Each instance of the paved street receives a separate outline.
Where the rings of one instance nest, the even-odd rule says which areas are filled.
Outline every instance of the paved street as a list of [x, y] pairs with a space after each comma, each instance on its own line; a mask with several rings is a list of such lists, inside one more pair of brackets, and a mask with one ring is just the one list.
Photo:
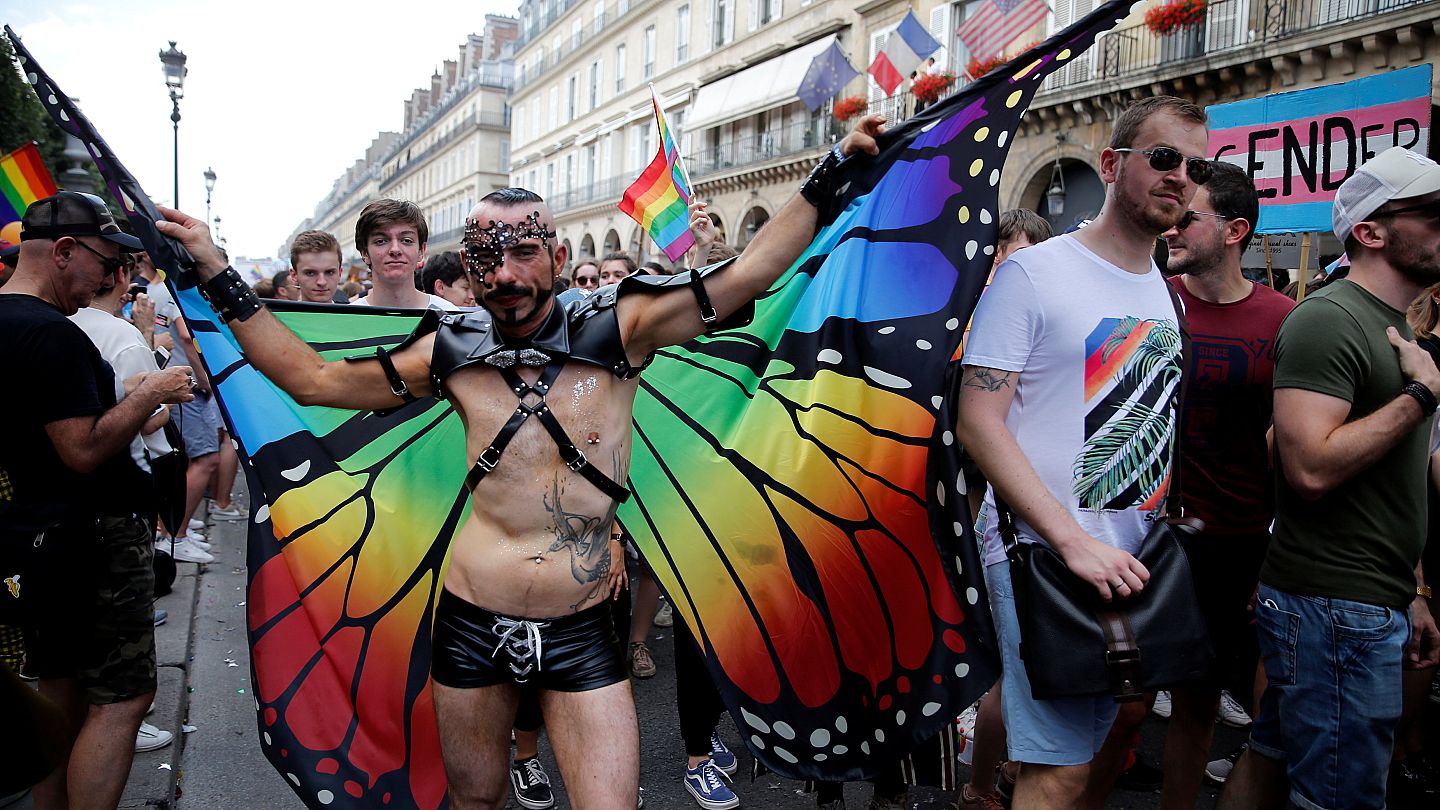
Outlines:
[[[178, 808], [182, 810], [303, 810], [303, 805], [275, 769], [263, 757], [257, 740], [244, 625], [244, 521], [212, 524], [208, 536], [216, 545], [217, 562], [202, 567], [182, 563], [174, 592], [158, 602], [172, 618], [156, 632], [161, 685], [151, 723], [175, 731], [185, 722], [195, 728], [166, 749], [137, 755], [122, 808]], [[642, 780], [649, 808], [687, 810], [696, 806], [682, 787], [679, 777], [683, 759], [676, 715], [672, 641], [668, 629], [652, 628], [651, 639], [660, 674], [635, 684], [642, 731]], [[744, 807], [759, 810], [797, 810], [814, 807], [814, 799], [799, 792], [799, 783], [770, 776], [749, 782], [750, 762], [727, 715], [721, 722], [723, 738], [740, 754], [741, 768], [735, 785]], [[1159, 806], [1159, 794], [1116, 791], [1106, 805], [1115, 810], [1148, 810]], [[1141, 751], [1152, 762], [1158, 762], [1164, 723], [1151, 717], [1142, 731]], [[919, 788], [912, 793], [912, 808], [946, 808], [950, 798], [939, 791]], [[1215, 749], [1224, 752], [1244, 738], [1241, 730], [1218, 726]], [[864, 807], [870, 793], [867, 785], [849, 785], [846, 792], [849, 807]], [[1207, 784], [1196, 807], [1209, 809], [1214, 805], [1217, 790]], [[559, 774], [542, 738], [542, 758], [558, 788]], [[556, 808], [571, 808], [560, 788]], [[16, 810], [30, 810], [29, 799], [12, 806]]]

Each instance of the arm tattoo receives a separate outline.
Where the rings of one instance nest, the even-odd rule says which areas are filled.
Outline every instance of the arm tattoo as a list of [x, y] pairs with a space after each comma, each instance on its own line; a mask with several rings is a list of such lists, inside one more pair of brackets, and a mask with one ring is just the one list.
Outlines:
[[610, 570], [610, 526], [617, 506], [613, 503], [603, 517], [565, 511], [562, 505], [560, 483], [557, 475], [550, 495], [544, 499], [545, 508], [554, 516], [553, 530], [556, 538], [547, 551], [553, 552], [570, 551], [572, 575], [579, 584], [597, 583], [596, 588], [576, 605], [586, 601], [604, 586]]
[[1014, 372], [1000, 370], [984, 367], [971, 367], [966, 370], [962, 382], [963, 387], [993, 392], [1011, 387], [1011, 382]]

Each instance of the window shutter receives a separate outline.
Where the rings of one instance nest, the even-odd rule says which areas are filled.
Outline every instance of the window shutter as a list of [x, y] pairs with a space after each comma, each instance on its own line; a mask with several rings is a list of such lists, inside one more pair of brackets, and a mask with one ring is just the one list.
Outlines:
[[941, 49], [933, 54], [938, 68], [948, 70], [953, 69], [949, 62], [949, 57], [953, 49], [954, 35], [954, 27], [951, 22], [953, 7], [947, 3], [932, 9], [930, 15], [929, 34], [940, 43]]
[[717, 0], [709, 0], [706, 7], [705, 30], [704, 40], [702, 46], [701, 53], [706, 53], [714, 49], [715, 6]]
[[877, 105], [882, 102], [885, 97], [884, 90], [879, 86], [868, 72], [869, 67], [884, 48], [892, 28], [879, 32], [871, 33], [870, 40], [869, 59], [865, 65], [868, 94], [868, 99], [872, 112], [876, 112]]
[[726, 44], [733, 42], [735, 37], [735, 25], [736, 9], [733, 7], [738, 0], [726, 0], [729, 4], [725, 20], [724, 39]]
[[759, 24], [760, 12], [761, 4], [767, 2], [767, 0], [749, 0], [748, 30], [753, 32], [758, 28]]

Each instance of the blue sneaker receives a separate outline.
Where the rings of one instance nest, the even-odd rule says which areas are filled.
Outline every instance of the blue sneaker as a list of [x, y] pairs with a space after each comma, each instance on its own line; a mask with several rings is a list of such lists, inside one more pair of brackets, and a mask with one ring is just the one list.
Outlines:
[[728, 749], [721, 739], [716, 729], [711, 736], [711, 761], [723, 772], [728, 776], [733, 776], [739, 767], [736, 755]]
[[684, 786], [700, 806], [706, 810], [731, 810], [739, 806], [739, 799], [728, 786], [725, 775], [717, 768], [712, 760], [707, 759], [694, 768], [686, 768], [684, 778]]

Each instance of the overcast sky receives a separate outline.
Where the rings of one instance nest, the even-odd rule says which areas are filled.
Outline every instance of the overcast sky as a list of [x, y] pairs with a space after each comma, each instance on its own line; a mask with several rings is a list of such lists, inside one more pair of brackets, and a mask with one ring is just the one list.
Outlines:
[[197, 0], [193, 2], [29, 0], [0, 0], [0, 20], [12, 27], [59, 87], [75, 99], [120, 159], [155, 200], [169, 203], [173, 187], [171, 109], [158, 55], [172, 38], [188, 58], [180, 127], [180, 201], [185, 212], [204, 217], [204, 171], [209, 165], [218, 176], [211, 203], [232, 256], [269, 257], [381, 130], [401, 130], [404, 100], [447, 58], [454, 58], [466, 34], [483, 32], [485, 13], [518, 14], [518, 0], [418, 0], [411, 2], [276, 0]]

